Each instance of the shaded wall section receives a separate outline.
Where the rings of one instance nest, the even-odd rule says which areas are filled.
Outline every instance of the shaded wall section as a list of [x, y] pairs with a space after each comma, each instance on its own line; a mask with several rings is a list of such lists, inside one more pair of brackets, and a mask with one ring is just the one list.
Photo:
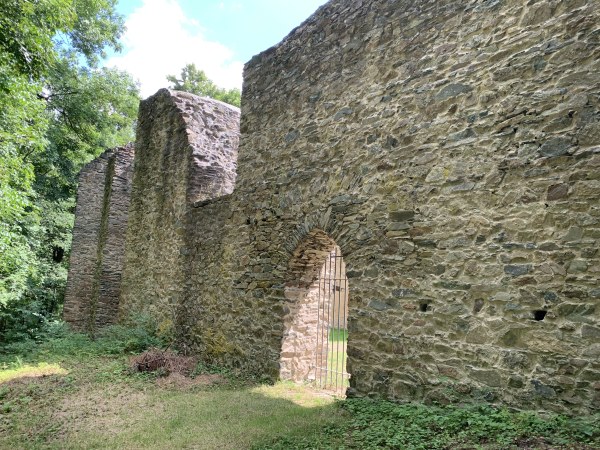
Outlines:
[[74, 329], [93, 333], [97, 328], [117, 322], [118, 308], [120, 294], [131, 185], [133, 172], [134, 146], [131, 144], [125, 147], [109, 150], [83, 168], [80, 174], [71, 253], [64, 308], [64, 318]]
[[[194, 206], [229, 193], [234, 189], [239, 131], [239, 109], [217, 101], [198, 97], [191, 94], [163, 89], [141, 103], [137, 133], [135, 169], [132, 194], [124, 276], [124, 287], [121, 298], [121, 316], [125, 321], [129, 315], [139, 313], [150, 314], [157, 322], [160, 332], [170, 336], [176, 335], [175, 324], [181, 321], [178, 316], [186, 294], [185, 286], [189, 272], [190, 257], [196, 244], [190, 230]], [[211, 230], [218, 235], [223, 231], [220, 225]]]

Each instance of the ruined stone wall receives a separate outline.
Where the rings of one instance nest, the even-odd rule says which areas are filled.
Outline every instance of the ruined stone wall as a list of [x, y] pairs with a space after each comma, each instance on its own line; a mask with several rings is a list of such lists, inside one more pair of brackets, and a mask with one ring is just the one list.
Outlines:
[[[174, 336], [183, 331], [174, 329], [177, 322], [184, 328], [184, 322], [178, 316], [185, 304], [191, 260], [195, 245], [200, 245], [205, 252], [196, 264], [203, 268], [210, 254], [221, 251], [218, 246], [205, 246], [203, 235], [196, 240], [191, 230], [195, 225], [192, 213], [198, 205], [232, 192], [235, 181], [236, 165], [239, 134], [239, 109], [217, 101], [200, 98], [191, 94], [164, 89], [141, 103], [137, 130], [135, 170], [133, 184], [122, 297], [120, 306], [122, 320], [140, 313], [148, 314], [155, 319], [161, 333]], [[210, 231], [220, 236], [225, 217], [216, 213], [220, 223]], [[192, 293], [198, 297], [202, 293]]]
[[[352, 395], [379, 395], [397, 400], [454, 401], [497, 401], [514, 406], [583, 414], [600, 406], [600, 323], [598, 278], [600, 271], [600, 62], [598, 0], [533, 1], [365, 0], [331, 0], [277, 46], [253, 58], [245, 67], [240, 149], [237, 159], [237, 110], [212, 101], [163, 90], [141, 105], [120, 314], [144, 311], [157, 319], [162, 332], [175, 334], [181, 347], [208, 360], [276, 378], [281, 374], [282, 343], [299, 305], [290, 291], [311, 285], [321, 266], [315, 262], [338, 245], [343, 254], [349, 282], [348, 365]], [[98, 223], [90, 225], [89, 233], [96, 236]]]
[[[350, 393], [379, 395], [402, 400], [426, 399], [444, 402], [468, 399], [501, 400], [513, 406], [584, 412], [600, 405], [599, 229], [600, 148], [599, 101], [600, 85], [599, 14], [598, 1], [392, 1], [333, 1], [288, 36], [283, 43], [254, 58], [245, 69], [238, 179], [232, 208], [248, 220], [238, 246], [245, 246], [250, 264], [234, 270], [234, 281], [242, 291], [232, 306], [243, 317], [256, 305], [276, 316], [277, 305], [287, 310], [283, 288], [293, 251], [313, 229], [322, 229], [341, 247], [348, 270], [350, 295], [349, 350]], [[284, 333], [269, 323], [261, 328], [271, 333]], [[264, 354], [277, 358], [276, 347]]]
[[64, 317], [76, 330], [94, 332], [97, 328], [117, 322], [126, 233], [131, 183], [133, 174], [134, 146], [130, 145], [125, 147], [109, 150], [83, 168], [80, 174], [68, 279], [65, 297]]

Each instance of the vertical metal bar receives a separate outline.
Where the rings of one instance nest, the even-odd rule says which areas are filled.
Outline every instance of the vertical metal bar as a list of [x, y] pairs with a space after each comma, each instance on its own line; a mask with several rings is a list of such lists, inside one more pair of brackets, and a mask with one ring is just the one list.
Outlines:
[[345, 372], [345, 363], [344, 365], [345, 357], [345, 350], [344, 346], [346, 337], [345, 323], [343, 319], [345, 315], [345, 300], [346, 296], [345, 277], [345, 270], [343, 258], [341, 258], [340, 261], [340, 318], [341, 344], [341, 352], [340, 356], [341, 362], [341, 382], [340, 393], [342, 396], [345, 392], [344, 386], [345, 386], [344, 376]]
[[335, 373], [335, 349], [334, 345], [335, 333], [335, 309], [336, 287], [335, 275], [336, 269], [336, 253], [335, 248], [332, 254], [332, 265], [333, 265], [331, 273], [332, 277], [332, 288], [331, 292], [332, 294], [331, 317], [331, 325], [330, 329], [331, 337], [331, 359], [330, 357], [331, 365], [331, 373], [330, 382], [331, 388], [335, 391], [334, 381]]
[[[343, 375], [345, 367], [343, 363], [344, 354], [343, 353], [343, 345], [345, 337], [345, 331], [343, 327], [343, 323], [341, 319], [343, 312], [343, 308], [344, 308], [342, 295], [345, 295], [346, 289], [342, 290], [343, 283], [344, 269], [342, 256], [340, 254], [339, 263], [339, 283], [340, 287], [338, 301], [338, 359], [341, 363], [340, 372], [340, 395], [343, 391], [344, 382]], [[340, 353], [339, 346], [340, 346], [339, 339], [341, 336], [341, 343], [342, 353]]]
[[349, 308], [349, 295], [347, 283], [347, 279], [345, 269], [343, 273], [344, 283], [344, 297], [343, 314], [343, 318], [344, 336], [342, 350], [343, 348], [342, 359], [342, 368], [343, 372], [342, 379], [343, 384], [345, 387], [345, 377], [347, 378], [346, 362], [347, 348], [347, 330], [348, 328], [346, 312], [347, 308]]
[[326, 388], [327, 382], [327, 348], [328, 344], [327, 335], [328, 334], [327, 330], [328, 324], [327, 320], [328, 302], [328, 259], [325, 259], [323, 267], [323, 298], [324, 296], [323, 305], [323, 319], [322, 323], [323, 339], [322, 356], [324, 359], [322, 362], [322, 372], [324, 375], [324, 380], [322, 386], [324, 388]]
[[[326, 293], [327, 274], [326, 261], [325, 261], [322, 268], [323, 280], [323, 315], [321, 329], [322, 335], [321, 356], [321, 386], [323, 389], [326, 385], [327, 377], [327, 370], [326, 372], [327, 364], [326, 353], [327, 337], [327, 333], [326, 328], [327, 324], [325, 320], [325, 310], [327, 303], [327, 291]], [[325, 353], [325, 359], [323, 358]]]
[[332, 330], [333, 308], [332, 295], [334, 291], [334, 283], [332, 277], [332, 265], [333, 267], [332, 253], [330, 253], [329, 258], [329, 274], [328, 272], [329, 280], [329, 303], [328, 314], [329, 312], [328, 321], [328, 356], [327, 360], [328, 364], [328, 385], [330, 390], [332, 386], [332, 374], [333, 368], [332, 359], [333, 355], [332, 348]]
[[[319, 387], [323, 389], [323, 347], [325, 344], [324, 328], [326, 324], [325, 323], [325, 315], [324, 315], [326, 300], [325, 284], [326, 280], [326, 260], [320, 270], [320, 276], [319, 289], [321, 293], [321, 280], [323, 283], [323, 299], [322, 303], [323, 311], [322, 315], [320, 331], [321, 337], [321, 346], [319, 349], [320, 354], [319, 377]], [[318, 312], [321, 314], [321, 311]]]
[[[317, 374], [320, 372], [319, 367], [320, 367], [319, 362], [319, 336], [320, 332], [319, 328], [320, 324], [320, 316], [321, 294], [321, 287], [320, 285], [322, 277], [321, 276], [321, 269], [318, 275], [317, 285], [318, 293], [317, 316], [316, 342], [315, 357], [315, 384], [317, 384]], [[320, 388], [320, 381], [318, 384]]]
[[335, 353], [336, 363], [336, 372], [335, 376], [336, 384], [336, 392], [338, 392], [339, 386], [339, 378], [340, 374], [339, 367], [339, 348], [340, 314], [339, 307], [340, 303], [341, 291], [341, 284], [339, 283], [338, 268], [338, 259], [339, 257], [336, 253], [335, 266], [335, 294], [337, 294], [337, 304], [335, 314], [334, 322], [337, 322], [336, 327], [336, 343], [335, 341], [336, 349]]
[[331, 269], [331, 253], [329, 253], [328, 261], [329, 263], [329, 269], [327, 273], [328, 284], [327, 303], [327, 338], [326, 363], [327, 367], [326, 372], [326, 386], [331, 384], [331, 370], [329, 358], [329, 349], [330, 345], [329, 340], [331, 325]]
[[330, 343], [331, 349], [331, 355], [330, 359], [331, 367], [330, 383], [331, 389], [335, 391], [335, 357], [336, 357], [335, 350], [335, 310], [336, 288], [335, 274], [336, 270], [336, 252], [334, 248], [331, 259], [332, 263], [332, 269], [331, 273], [332, 277], [332, 288], [331, 292], [332, 296], [331, 315], [331, 328], [330, 326], [331, 339]]

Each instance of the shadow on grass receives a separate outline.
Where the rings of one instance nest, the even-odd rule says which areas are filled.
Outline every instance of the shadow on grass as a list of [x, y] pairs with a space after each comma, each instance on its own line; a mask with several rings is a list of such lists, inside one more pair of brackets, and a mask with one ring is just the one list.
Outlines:
[[[131, 353], [128, 348], [138, 349], [146, 336], [106, 336], [94, 341], [81, 334], [68, 333], [40, 343], [23, 342], [0, 350], [0, 373], [29, 366], [66, 368], [68, 374], [50, 375], [34, 379], [19, 378], [0, 385], [0, 448], [22, 449], [102, 449], [106, 448], [143, 449], [185, 448], [194, 449], [236, 449], [265, 448], [285, 438], [299, 440], [308, 435], [314, 437], [343, 421], [343, 413], [329, 396], [305, 386], [282, 383], [271, 386], [257, 384], [256, 380], [240, 378], [223, 368], [202, 367], [200, 374], [215, 383], [159, 383], [165, 379], [151, 373], [132, 373], [127, 368]], [[201, 371], [218, 372], [212, 379]]]
[[127, 359], [122, 339], [102, 342], [73, 336], [44, 342], [28, 353], [3, 355], [0, 364], [21, 361], [25, 364], [56, 363], [69, 370], [68, 374], [13, 381], [0, 385], [0, 448], [22, 449], [101, 449], [108, 448], [141, 449], [267, 449], [271, 450], [352, 448], [357, 449], [384, 448], [392, 449], [499, 448], [582, 449], [600, 448], [600, 416], [573, 418], [555, 415], [542, 418], [532, 412], [515, 413], [488, 405], [452, 406], [445, 407], [417, 404], [401, 404], [363, 399], [349, 399], [338, 405], [331, 397], [305, 386], [282, 382], [273, 386], [257, 385], [249, 380], [236, 377], [225, 369], [205, 366], [201, 369], [219, 373], [212, 384], [160, 384], [154, 374], [133, 374], [126, 369]]
[[50, 378], [9, 384], [8, 390], [0, 391], [0, 404], [5, 405], [3, 422], [0, 426], [0, 448], [55, 449], [102, 449], [106, 448], [147, 449], [183, 448], [196, 449], [234, 449], [267, 448], [284, 438], [297, 440], [307, 435], [314, 437], [343, 420], [343, 414], [331, 399], [304, 387], [279, 385], [250, 387], [233, 389], [227, 385], [216, 388], [179, 390], [161, 388], [152, 382], [134, 386], [119, 382], [91, 384], [87, 382], [61, 390], [62, 383], [59, 376]]

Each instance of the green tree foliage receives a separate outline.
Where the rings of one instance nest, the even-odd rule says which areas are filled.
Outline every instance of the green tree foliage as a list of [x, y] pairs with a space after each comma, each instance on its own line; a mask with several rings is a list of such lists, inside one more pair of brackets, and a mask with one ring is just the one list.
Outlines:
[[44, 96], [47, 102], [47, 109], [53, 112], [47, 134], [49, 142], [43, 155], [36, 160], [36, 187], [55, 199], [73, 198], [76, 193], [75, 178], [81, 167], [99, 154], [103, 149], [116, 147], [134, 140], [133, 120], [136, 116], [139, 102], [138, 90], [128, 74], [112, 69], [105, 68], [97, 70], [77, 66], [73, 59], [63, 58], [53, 68], [48, 78], [49, 86]]
[[35, 261], [31, 238], [28, 232], [37, 222], [37, 213], [34, 203], [35, 193], [33, 189], [35, 168], [32, 161], [36, 154], [41, 154], [46, 143], [45, 134], [49, 123], [44, 104], [36, 97], [42, 86], [38, 83], [31, 83], [26, 75], [19, 73], [9, 66], [7, 54], [0, 54], [0, 247], [0, 304], [20, 297], [26, 288], [27, 281], [34, 271]]
[[118, 50], [120, 48], [118, 40], [123, 30], [123, 19], [115, 11], [116, 0], [1, 0], [0, 5], [0, 51], [10, 56], [10, 63], [21, 73], [26, 74], [35, 79], [43, 77], [62, 50], [72, 50], [86, 57], [91, 66], [96, 64], [99, 58], [104, 57], [104, 48], [108, 46]]
[[32, 334], [41, 323], [58, 311], [63, 298], [74, 211], [77, 175], [82, 166], [106, 149], [132, 141], [139, 97], [138, 89], [129, 75], [110, 69], [98, 69], [97, 65], [107, 46], [119, 50], [118, 40], [123, 30], [123, 19], [115, 13], [116, 0], [1, 0], [0, 5], [0, 342], [23, 332]]
[[204, 71], [200, 70], [193, 64], [188, 64], [182, 70], [179, 79], [174, 75], [167, 76], [167, 80], [171, 83], [170, 89], [188, 92], [196, 95], [208, 97], [239, 107], [241, 103], [241, 94], [240, 90], [235, 88], [231, 89], [226, 89], [218, 87], [213, 81], [208, 78]]

